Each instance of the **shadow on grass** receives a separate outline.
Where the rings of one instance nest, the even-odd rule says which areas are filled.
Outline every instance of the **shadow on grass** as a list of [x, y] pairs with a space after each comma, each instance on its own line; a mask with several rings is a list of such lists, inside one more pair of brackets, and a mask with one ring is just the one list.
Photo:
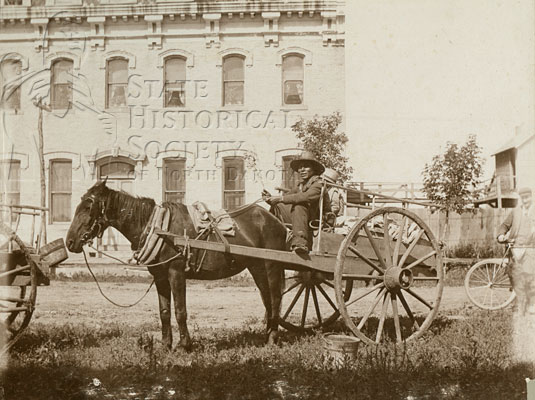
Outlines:
[[[143, 326], [133, 328], [125, 325], [96, 328], [76, 326], [33, 326], [12, 353], [8, 368], [2, 378], [6, 399], [189, 399], [193, 400], [246, 399], [485, 399], [526, 399], [525, 377], [535, 378], [533, 365], [516, 363], [508, 355], [510, 317], [504, 313], [473, 313], [468, 320], [450, 320], [440, 317], [422, 339], [402, 345], [360, 346], [356, 352], [335, 364], [325, 349], [320, 334], [301, 335], [288, 332], [281, 333], [281, 343], [277, 346], [264, 346], [265, 334], [259, 321], [240, 328], [202, 329], [195, 332], [195, 349], [189, 353], [179, 351], [167, 352]], [[328, 330], [344, 332], [343, 324], [339, 322]]]

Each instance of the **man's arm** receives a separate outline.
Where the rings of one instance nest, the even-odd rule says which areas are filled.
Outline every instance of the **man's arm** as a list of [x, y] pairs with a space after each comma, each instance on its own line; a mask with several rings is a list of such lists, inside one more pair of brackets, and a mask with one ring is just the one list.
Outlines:
[[282, 195], [282, 202], [285, 204], [295, 204], [307, 202], [311, 202], [318, 201], [320, 197], [321, 193], [322, 185], [321, 181], [317, 181], [312, 184], [306, 192], [300, 192]]
[[512, 226], [513, 222], [513, 212], [510, 212], [503, 223], [498, 227], [497, 234], [498, 232], [497, 238], [498, 242], [504, 242], [505, 240], [505, 236], [510, 230]]

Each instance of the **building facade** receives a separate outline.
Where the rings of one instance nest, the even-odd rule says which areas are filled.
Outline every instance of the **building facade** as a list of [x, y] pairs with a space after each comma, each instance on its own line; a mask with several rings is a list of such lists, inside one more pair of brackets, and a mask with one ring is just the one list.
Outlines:
[[291, 125], [298, 119], [344, 111], [344, 1], [311, 1], [70, 0], [2, 0], [0, 11], [0, 72], [2, 95], [0, 154], [3, 202], [39, 205], [39, 158], [37, 148], [38, 109], [34, 104], [38, 98], [51, 107], [43, 112], [44, 151], [47, 185], [49, 238], [64, 237], [81, 195], [99, 179], [108, 178], [108, 186], [160, 201], [170, 200], [188, 203], [199, 200], [214, 208], [232, 209], [258, 199], [262, 190], [290, 183], [292, 176], [286, 172], [290, 161], [301, 151]]

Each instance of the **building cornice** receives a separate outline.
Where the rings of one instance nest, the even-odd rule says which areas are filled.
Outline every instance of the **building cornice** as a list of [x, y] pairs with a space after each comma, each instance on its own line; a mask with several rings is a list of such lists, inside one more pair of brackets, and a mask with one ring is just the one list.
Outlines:
[[23, 22], [27, 19], [44, 18], [77, 18], [118, 16], [122, 17], [156, 15], [169, 15], [195, 19], [200, 17], [204, 14], [220, 13], [232, 17], [242, 18], [255, 15], [261, 16], [261, 13], [282, 13], [292, 17], [294, 12], [297, 18], [310, 17], [317, 13], [332, 12], [343, 16], [345, 1], [340, 0], [298, 1], [287, 1], [279, 0], [266, 2], [234, 1], [224, 1], [210, 2], [153, 0], [152, 4], [118, 4], [64, 5], [49, 5], [41, 7], [13, 6], [0, 6], [0, 20], [7, 20], [11, 22]]
[[119, 16], [160, 15], [169, 15], [194, 18], [195, 19], [205, 14], [219, 13], [242, 18], [246, 15], [266, 13], [286, 13], [296, 13], [297, 18], [302, 18], [313, 15], [316, 13], [333, 12], [339, 15], [343, 15], [344, 1], [336, 0], [312, 1], [276, 1], [262, 2], [238, 1], [228, 1], [206, 2], [153, 0], [153, 4], [118, 4], [76, 5], [50, 5], [42, 7], [8, 6], [0, 6], [0, 19], [12, 20], [18, 23], [21, 19], [42, 18], [77, 18]]

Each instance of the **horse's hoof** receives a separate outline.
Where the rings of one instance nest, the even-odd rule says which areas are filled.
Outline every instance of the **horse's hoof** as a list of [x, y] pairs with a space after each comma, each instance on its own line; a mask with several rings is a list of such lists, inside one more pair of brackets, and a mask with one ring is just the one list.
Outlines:
[[271, 331], [268, 335], [267, 340], [267, 344], [270, 345], [274, 345], [278, 344], [279, 338], [279, 333], [275, 331]]
[[192, 348], [192, 345], [191, 340], [181, 340], [177, 346], [176, 346], [175, 350], [183, 350], [187, 352], [191, 352]]

